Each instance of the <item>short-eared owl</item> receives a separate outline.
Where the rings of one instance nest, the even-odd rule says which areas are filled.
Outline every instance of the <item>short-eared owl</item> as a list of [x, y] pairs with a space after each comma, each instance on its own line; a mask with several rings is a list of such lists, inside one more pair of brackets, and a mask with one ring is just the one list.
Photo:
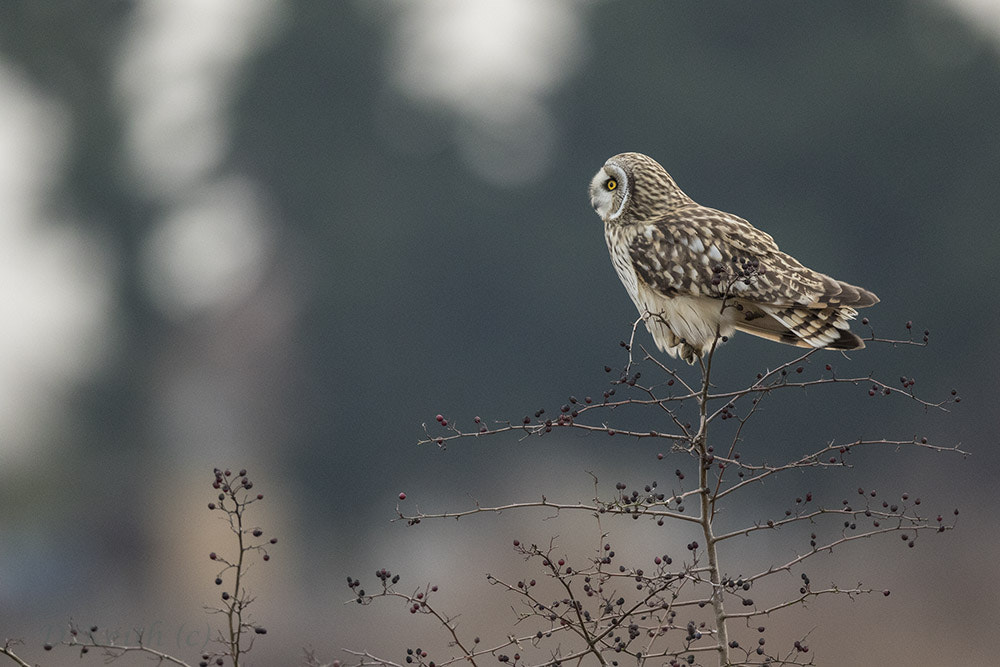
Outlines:
[[779, 249], [771, 237], [735, 215], [702, 206], [689, 199], [659, 163], [640, 153], [623, 153], [608, 159], [589, 184], [591, 203], [604, 222], [606, 240], [614, 266], [659, 349], [692, 364], [709, 350], [718, 336], [730, 336], [736, 330], [799, 347], [854, 349], [865, 347], [863, 341], [847, 329], [859, 309], [879, 302], [873, 293], [809, 269]]

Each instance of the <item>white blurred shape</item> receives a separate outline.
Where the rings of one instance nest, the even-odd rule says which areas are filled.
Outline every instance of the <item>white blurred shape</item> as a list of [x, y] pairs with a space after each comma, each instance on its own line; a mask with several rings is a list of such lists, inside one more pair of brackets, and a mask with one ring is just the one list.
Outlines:
[[996, 0], [945, 0], [951, 6], [967, 19], [969, 23], [995, 41], [1000, 40], [1000, 1]]
[[271, 247], [272, 233], [262, 212], [266, 207], [262, 206], [249, 181], [235, 177], [229, 180], [211, 184], [189, 200], [175, 206], [147, 238], [143, 250], [144, 279], [146, 290], [160, 310], [170, 317], [183, 318], [207, 309], [219, 309], [241, 301], [254, 288], [261, 276]]
[[54, 212], [46, 205], [61, 168], [61, 160], [68, 138], [67, 119], [61, 109], [0, 61], [0, 199], [5, 207], [0, 222], [0, 351], [0, 468], [9, 463], [8, 454], [26, 454], [28, 444], [35, 442], [44, 431], [60, 425], [58, 400], [100, 362], [111, 309], [109, 260], [98, 244], [64, 220], [53, 220]]
[[274, 32], [281, 23], [280, 3], [275, 0], [211, 0], [175, 0], [160, 2], [147, 0], [136, 7], [130, 35], [121, 54], [117, 85], [126, 106], [128, 145], [136, 176], [142, 187], [152, 194], [167, 194], [195, 184], [223, 158], [228, 142], [225, 112], [245, 59], [261, 42], [262, 38]]
[[121, 57], [117, 83], [124, 100], [129, 153], [138, 187], [161, 201], [167, 211], [147, 238], [143, 255], [145, 287], [156, 305], [169, 317], [181, 318], [213, 308], [224, 307], [250, 294], [263, 271], [272, 234], [251, 184], [231, 176], [216, 180], [229, 146], [227, 109], [239, 88], [239, 78], [246, 60], [282, 23], [281, 5], [275, 0], [212, 0], [176, 0], [161, 2], [148, 0], [139, 4]]
[[547, 107], [547, 97], [572, 73], [582, 54], [580, 50], [584, 29], [579, 14], [582, 4], [568, 0], [488, 0], [469, 2], [462, 0], [434, 0], [411, 2], [396, 0], [397, 16], [389, 62], [394, 87], [417, 104], [443, 106], [459, 116], [455, 138], [463, 158], [482, 177], [500, 186], [516, 186], [532, 181], [547, 170], [554, 145], [555, 124]]
[[402, 18], [397, 30], [393, 66], [396, 84], [414, 98], [434, 100], [471, 113], [492, 115], [497, 104], [502, 104], [508, 112], [545, 94], [547, 90], [561, 82], [577, 55], [576, 41], [582, 29], [570, 2], [537, 2], [533, 0], [498, 0], [471, 2], [460, 0], [432, 0], [428, 2], [401, 2]]

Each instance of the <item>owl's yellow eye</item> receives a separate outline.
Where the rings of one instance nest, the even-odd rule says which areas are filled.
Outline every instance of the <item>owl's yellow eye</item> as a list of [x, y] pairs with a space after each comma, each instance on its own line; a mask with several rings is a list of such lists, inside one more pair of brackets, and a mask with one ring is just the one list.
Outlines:
[[609, 179], [605, 182], [605, 186], [608, 191], [612, 191], [616, 189], [617, 185], [617, 181], [613, 179]]

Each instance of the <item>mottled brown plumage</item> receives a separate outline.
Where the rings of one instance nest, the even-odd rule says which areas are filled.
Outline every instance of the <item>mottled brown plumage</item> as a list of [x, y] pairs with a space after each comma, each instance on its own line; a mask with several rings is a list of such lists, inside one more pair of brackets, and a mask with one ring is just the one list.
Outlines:
[[879, 299], [871, 292], [813, 271], [781, 251], [771, 237], [737, 216], [699, 205], [688, 197], [657, 161], [639, 153], [624, 153], [610, 158], [590, 183], [591, 202], [605, 224], [605, 236], [614, 266], [660, 350], [692, 363], [712, 346], [716, 339], [739, 330], [779, 342], [804, 347], [855, 349], [864, 347], [863, 341], [848, 330], [857, 308], [873, 305]]

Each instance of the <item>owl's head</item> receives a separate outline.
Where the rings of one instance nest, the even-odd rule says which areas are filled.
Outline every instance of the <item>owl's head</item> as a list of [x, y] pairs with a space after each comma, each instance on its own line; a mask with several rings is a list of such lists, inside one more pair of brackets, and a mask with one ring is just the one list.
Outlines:
[[630, 152], [617, 155], [609, 159], [592, 179], [589, 191], [592, 206], [604, 222], [622, 224], [655, 220], [678, 207], [693, 202], [678, 187], [663, 167], [653, 159], [643, 154]]

